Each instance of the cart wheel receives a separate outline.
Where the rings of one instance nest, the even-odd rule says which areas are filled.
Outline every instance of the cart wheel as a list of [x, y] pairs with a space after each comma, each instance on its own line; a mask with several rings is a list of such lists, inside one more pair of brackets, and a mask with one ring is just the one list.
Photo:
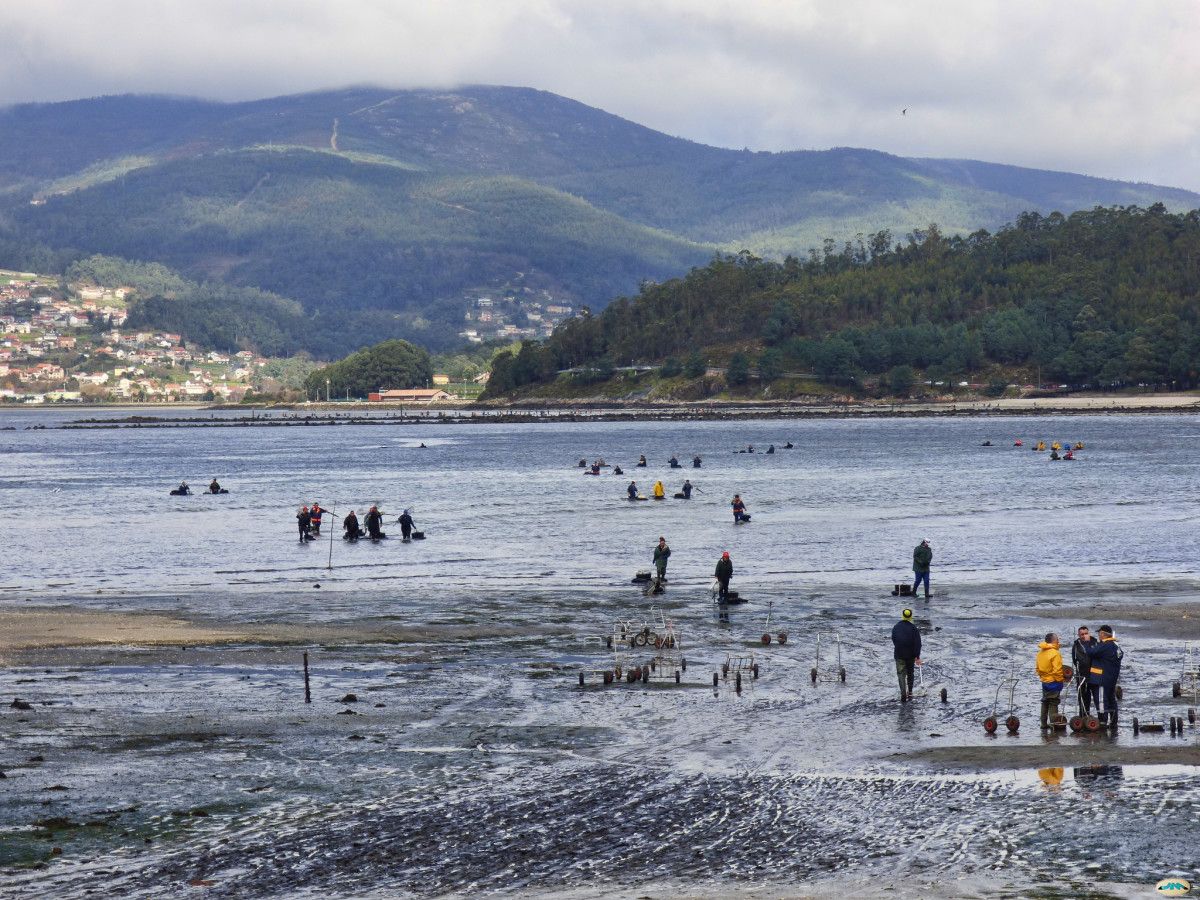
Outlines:
[[648, 642], [648, 636], [644, 633], [639, 633], [633, 638], [633, 646], [646, 646]]
[[578, 673], [578, 682], [580, 687], [583, 687], [585, 684], [585, 676], [583, 672]]
[[1085, 720], [1085, 729], [1089, 732], [1094, 733], [1100, 731], [1100, 723], [1097, 717], [1089, 715]]
[[719, 686], [719, 676], [715, 671], [713, 674], [713, 687], [716, 688]]
[[1175, 737], [1176, 735], [1176, 717], [1172, 716], [1169, 719], [1169, 730], [1170, 736]]
[[1196, 709], [1193, 707], [1188, 709], [1188, 718], [1189, 724], [1195, 724], [1196, 720]]
[[1140, 732], [1140, 726], [1139, 721], [1137, 717], [1132, 717], [1132, 728], [1134, 735], [1138, 735]]
[[656, 637], [654, 641], [654, 647], [657, 649], [662, 649], [664, 643], [661, 637]]
[[787, 643], [788, 636], [786, 632], [780, 632], [777, 636], [777, 641], [781, 646]]
[[613, 640], [611, 635], [606, 638], [606, 649], [612, 649]]
[[1177, 681], [1173, 683], [1172, 688], [1172, 698], [1179, 698], [1182, 692], [1181, 683]]
[[668, 636], [663, 644], [668, 648], [673, 648], [675, 644], [675, 640], [674, 637]]
[[983, 722], [983, 727], [988, 734], [994, 734], [997, 729], [998, 725], [997, 719], [993, 716], [988, 716]]
[[815, 684], [818, 678], [818, 671], [815, 667], [811, 671], [810, 675], [812, 683]]
[[605, 685], [609, 685], [613, 683], [614, 677], [613, 673], [610, 671], [605, 671], [603, 674], [603, 682]]
[[632, 637], [628, 639], [629, 647], [633, 648], [637, 647], [636, 637]]
[[735, 690], [740, 694], [742, 690], [742, 680], [741, 673], [740, 671], [736, 673], [735, 680]]
[[767, 645], [771, 644], [772, 638], [769, 633], [763, 633], [761, 640], [762, 644]]
[[751, 668], [753, 678], [756, 680], [758, 679], [760, 670], [759, 671], [759, 666], [756, 662]]
[[839, 668], [839, 677], [841, 682], [844, 683], [846, 682], [846, 670], [843, 668]]
[[1019, 731], [1020, 721], [1018, 717], [1014, 715], [1011, 715], [1006, 719], [1005, 724], [1007, 729], [1010, 733], [1015, 734]]
[[686, 671], [687, 667], [687, 661], [685, 658], [681, 658], [681, 669], [682, 671]]
[[1068, 722], [1069, 728], [1074, 734], [1084, 729], [1084, 720], [1082, 716], [1077, 715], [1070, 718]]
[[1122, 686], [1118, 684], [1115, 688], [1115, 695], [1118, 701], [1123, 700], [1123, 690]]
[[681, 684], [681, 673], [678, 669], [675, 672], [675, 680], [676, 684]]
[[642, 674], [642, 679], [643, 683], [649, 683], [650, 679], [651, 672], [649, 668], [644, 668]]
[[940, 692], [940, 699], [942, 703], [948, 702], [948, 697], [947, 688], [943, 687]]
[[614, 675], [616, 679], [620, 679], [622, 676], [622, 668], [620, 665], [616, 665], [614, 671]]

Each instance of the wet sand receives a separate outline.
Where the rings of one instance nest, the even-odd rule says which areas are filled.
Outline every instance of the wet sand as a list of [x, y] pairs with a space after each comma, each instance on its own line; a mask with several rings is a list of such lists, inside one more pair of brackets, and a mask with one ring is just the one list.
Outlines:
[[256, 644], [277, 645], [298, 644], [330, 646], [353, 644], [429, 643], [499, 637], [523, 632], [519, 629], [484, 625], [434, 625], [416, 627], [370, 622], [337, 625], [315, 624], [261, 623], [217, 624], [154, 613], [89, 610], [69, 607], [0, 608], [0, 666], [14, 663], [18, 656], [21, 665], [35, 665], [41, 660], [70, 658], [60, 650], [101, 647], [176, 648]]
[[[1196, 778], [1178, 768], [1200, 764], [1197, 735], [1040, 737], [1024, 687], [1021, 734], [986, 738], [980, 723], [990, 708], [994, 675], [1012, 647], [1029, 645], [1029, 608], [1008, 622], [977, 616], [995, 596], [988, 588], [940, 596], [918, 615], [930, 641], [928, 698], [902, 707], [895, 699], [889, 653], [870, 646], [847, 646], [848, 682], [810, 682], [812, 633], [797, 627], [787, 645], [760, 649], [763, 677], [712, 689], [710, 679], [724, 654], [756, 646], [762, 609], [736, 610], [729, 624], [709, 621], [708, 606], [666, 601], [696, 637], [685, 681], [578, 687], [577, 672], [613, 660], [598, 639], [603, 623], [628, 600], [591, 598], [587, 622], [565, 639], [547, 640], [546, 607], [584, 616], [567, 589], [538, 606], [473, 598], [437, 611], [443, 622], [294, 624], [68, 607], [16, 608], [0, 613], [5, 662], [0, 668], [0, 690], [32, 708], [0, 708], [11, 741], [0, 753], [6, 800], [0, 807], [0, 889], [15, 897], [82, 896], [98, 883], [129, 897], [156, 897], [209, 881], [215, 896], [476, 896], [483, 892], [544, 897], [828, 897], [848, 895], [910, 897], [1037, 896], [1061, 879], [1098, 886], [1095, 896], [1132, 896], [1121, 883], [1186, 863], [1189, 838], [1162, 812], [1164, 797], [1186, 816], [1197, 806]], [[1121, 798], [1118, 820], [1106, 820], [1102, 850], [1120, 865], [1093, 871], [1097, 835], [1071, 831], [1095, 766], [1128, 767], [1108, 779]], [[817, 627], [832, 617], [849, 632], [877, 628], [895, 601], [831, 592], [787, 617]], [[1148, 657], [1142, 702], [1179, 713], [1155, 698], [1169, 660]], [[308, 645], [312, 666], [312, 704], [305, 704], [297, 642]], [[1043, 787], [1037, 768], [1066, 767], [1062, 789]], [[1119, 626], [1151, 607], [1135, 602], [1113, 621]], [[933, 693], [944, 678], [952, 694], [945, 705]], [[1063, 834], [1046, 835], [1046, 816], [1062, 823]], [[497, 626], [500, 608], [519, 629]], [[979, 664], [963, 670], [964, 650]], [[1137, 848], [1118, 858], [1116, 844]]]
[[[1090, 605], [1044, 607], [1038, 606], [1018, 610], [1021, 615], [1042, 616], [1059, 620], [1066, 619], [1089, 624], [1093, 632], [1102, 624], [1113, 624], [1119, 641], [1122, 631], [1135, 631], [1142, 637], [1170, 640], [1200, 640], [1200, 598], [1192, 600], [1157, 600], [1139, 604], [1134, 597], [1123, 603], [1102, 600]], [[1075, 638], [1073, 634], [1060, 636], [1066, 647]]]

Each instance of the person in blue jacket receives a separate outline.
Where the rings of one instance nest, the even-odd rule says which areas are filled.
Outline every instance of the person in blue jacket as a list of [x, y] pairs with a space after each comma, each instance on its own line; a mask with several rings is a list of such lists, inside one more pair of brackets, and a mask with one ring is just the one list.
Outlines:
[[1124, 652], [1114, 638], [1112, 626], [1105, 624], [1099, 628], [1099, 643], [1089, 651], [1089, 686], [1098, 687], [1102, 695], [1102, 710], [1099, 716], [1101, 723], [1115, 731], [1117, 727], [1118, 713], [1118, 705], [1116, 691]]

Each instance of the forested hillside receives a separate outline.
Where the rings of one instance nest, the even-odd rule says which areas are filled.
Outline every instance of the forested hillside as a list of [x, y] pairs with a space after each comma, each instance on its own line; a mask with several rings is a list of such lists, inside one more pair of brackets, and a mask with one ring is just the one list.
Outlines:
[[[403, 337], [437, 349], [457, 344], [471, 297], [510, 292], [544, 305], [600, 308], [644, 281], [672, 278], [721, 250], [779, 259], [886, 229], [899, 236], [934, 220], [948, 236], [999, 226], [1023, 213], [1162, 202], [1171, 212], [1200, 207], [1200, 196], [1186, 191], [972, 161], [909, 159], [862, 148], [772, 153], [710, 147], [663, 134], [569, 99], [524, 88], [474, 86], [445, 91], [357, 88], [228, 104], [164, 97], [113, 97], [0, 109], [0, 266], [59, 273], [74, 261], [99, 253], [167, 265], [210, 293], [190, 304], [146, 303], [139, 315], [201, 341], [216, 332], [250, 343], [262, 336], [333, 358], [377, 338]], [[248, 298], [247, 321], [226, 328], [239, 314], [236, 296]], [[246, 293], [241, 290], [277, 295], [285, 305]], [[481, 337], [512, 338], [495, 326]]]
[[635, 297], [617, 300], [599, 315], [575, 319], [559, 329], [543, 348], [533, 348], [501, 365], [491, 391], [494, 396], [524, 384], [549, 381], [557, 369], [578, 368], [603, 374], [620, 365], [667, 362], [669, 372], [685, 365], [726, 364], [740, 375], [754, 365], [767, 380], [789, 371], [812, 371], [824, 382], [850, 384], [867, 375], [886, 375], [901, 385], [910, 367], [939, 382], [1021, 370], [1075, 386], [1109, 386], [1132, 383], [1193, 387], [1200, 367], [1200, 213], [1172, 214], [1159, 205], [1042, 216], [1028, 213], [999, 232], [947, 237], [934, 226], [898, 242], [887, 232], [778, 263], [745, 254], [721, 257], [681, 278], [646, 287]]

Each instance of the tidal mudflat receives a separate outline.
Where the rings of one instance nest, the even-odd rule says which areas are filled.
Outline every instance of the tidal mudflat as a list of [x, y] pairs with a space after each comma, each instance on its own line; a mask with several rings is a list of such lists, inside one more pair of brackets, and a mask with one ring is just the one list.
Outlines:
[[[689, 423], [422, 427], [388, 437], [369, 427], [328, 429], [330, 445], [296, 447], [285, 430], [136, 433], [7, 432], [0, 479], [8, 497], [46, 526], [40, 536], [16, 531], [0, 599], [0, 890], [7, 895], [422, 896], [479, 894], [832, 896], [847, 889], [901, 896], [967, 896], [1132, 895], [1171, 872], [1197, 879], [1200, 728], [1182, 734], [1044, 735], [1037, 730], [1033, 654], [1043, 632], [1111, 622], [1126, 652], [1124, 723], [1186, 714], [1188, 699], [1170, 697], [1192, 621], [1199, 619], [1194, 419], [1161, 415], [1006, 421]], [[315, 499], [328, 506], [409, 506], [430, 537], [422, 544], [332, 545], [296, 542], [293, 507]], [[659, 613], [678, 627], [689, 668], [683, 678], [603, 686], [591, 673], [614, 662], [602, 639], [617, 619], [654, 620]], [[908, 602], [924, 635], [926, 698], [898, 704], [888, 630]], [[906, 600], [889, 595], [921, 536], [934, 543], [933, 599]], [[981, 726], [1009, 669], [1018, 673], [1019, 733], [987, 736]], [[666, 593], [647, 598], [630, 580], [662, 533], [674, 548]], [[718, 616], [709, 596], [712, 564], [728, 548], [748, 603]], [[703, 491], [694, 501], [623, 502], [627, 480], [676, 482], [686, 475]], [[1059, 464], [1010, 444], [1018, 436], [1085, 442], [1081, 463]], [[825, 659], [840, 636], [846, 681], [810, 680], [818, 633]], [[166, 497], [173, 481], [219, 475], [228, 497]], [[754, 652], [759, 678], [711, 680], [727, 658]], [[583, 477], [572, 463], [602, 455], [627, 476]], [[738, 490], [755, 519], [735, 529], [726, 505]], [[703, 456], [702, 470], [667, 470], [670, 454]], [[760, 644], [768, 609], [788, 643]], [[797, 448], [767, 456], [732, 451], [790, 440]], [[301, 654], [308, 651], [312, 704], [305, 704]]]

